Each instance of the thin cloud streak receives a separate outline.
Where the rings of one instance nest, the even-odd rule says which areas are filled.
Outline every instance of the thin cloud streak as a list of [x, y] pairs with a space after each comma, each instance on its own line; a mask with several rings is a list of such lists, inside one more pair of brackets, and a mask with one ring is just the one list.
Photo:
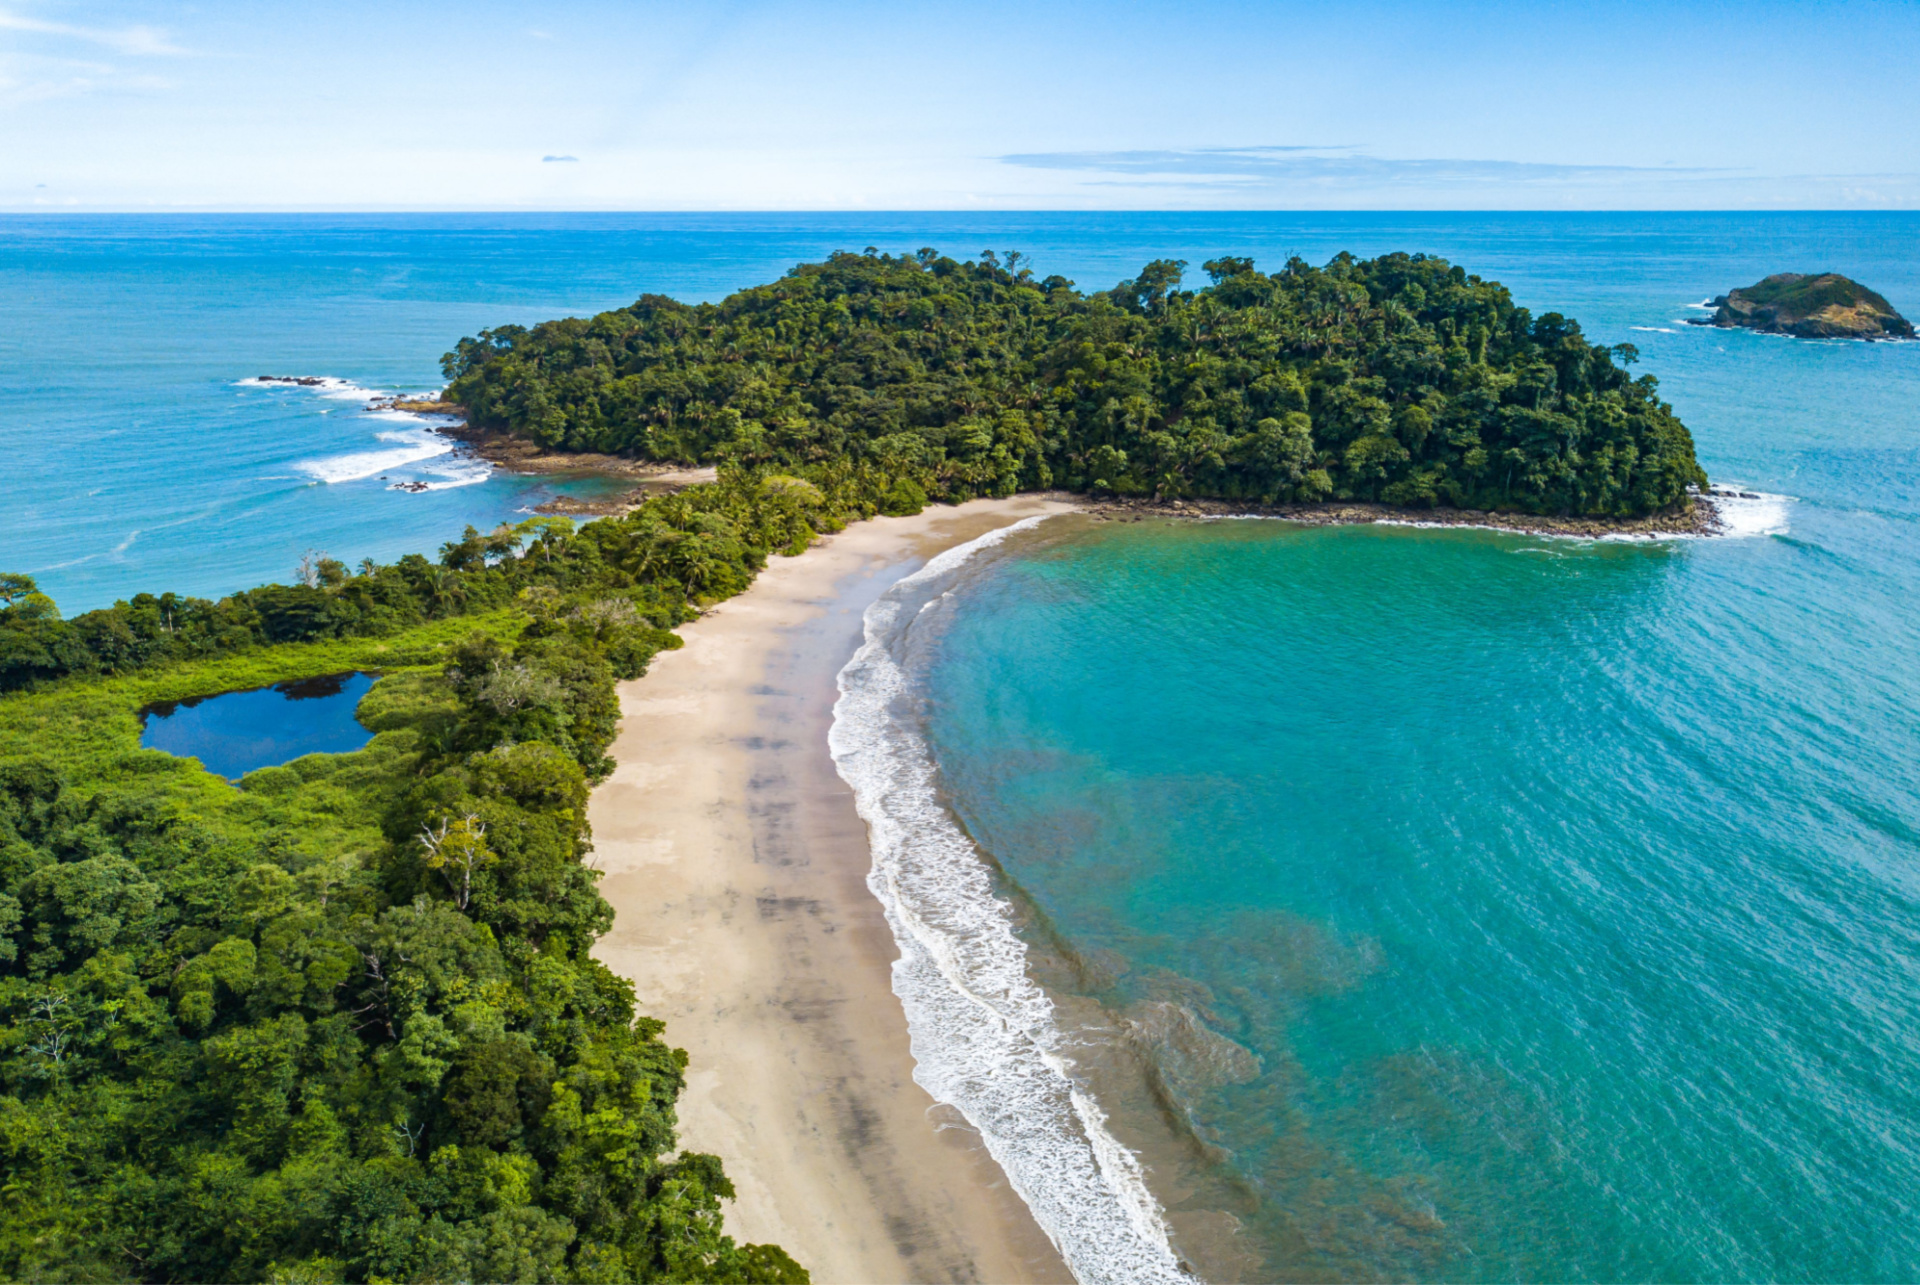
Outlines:
[[1617, 182], [1624, 178], [1706, 178], [1737, 173], [1725, 169], [1569, 164], [1442, 158], [1398, 159], [1355, 155], [1351, 146], [1318, 147], [1302, 145], [1107, 152], [1020, 153], [996, 157], [1001, 163], [1026, 168], [1130, 176], [1088, 180], [1088, 186], [1187, 187], [1239, 189], [1270, 184], [1309, 183], [1317, 186], [1423, 184], [1469, 185], [1589, 182]]
[[1765, 174], [1749, 168], [1567, 164], [1440, 158], [1383, 158], [1357, 154], [1352, 148], [1258, 146], [1100, 152], [1019, 153], [991, 158], [1010, 167], [1071, 175], [1075, 190], [1087, 196], [1170, 204], [1230, 208], [1377, 208], [1381, 209], [1504, 208], [1911, 208], [1920, 203], [1920, 174], [1910, 172]]
[[146, 25], [135, 25], [117, 29], [92, 28], [42, 20], [0, 10], [0, 29], [67, 38], [98, 45], [128, 56], [185, 56], [193, 52], [171, 42], [164, 30]]

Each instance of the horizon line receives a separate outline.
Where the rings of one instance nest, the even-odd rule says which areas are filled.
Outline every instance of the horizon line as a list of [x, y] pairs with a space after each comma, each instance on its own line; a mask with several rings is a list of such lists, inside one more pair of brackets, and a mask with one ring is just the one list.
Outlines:
[[1139, 206], [1115, 207], [1044, 206], [1018, 207], [572, 207], [504, 206], [491, 207], [365, 206], [250, 206], [24, 207], [0, 205], [0, 217], [67, 217], [205, 215], [211, 214], [300, 216], [321, 215], [754, 215], [883, 216], [1060, 214], [1065, 215], [1165, 215], [1361, 214], [1386, 215], [1457, 214], [1507, 215], [1586, 214], [1784, 215], [1789, 214], [1920, 214], [1920, 204], [1895, 206], [1635, 207], [1430, 206], [1268, 207]]

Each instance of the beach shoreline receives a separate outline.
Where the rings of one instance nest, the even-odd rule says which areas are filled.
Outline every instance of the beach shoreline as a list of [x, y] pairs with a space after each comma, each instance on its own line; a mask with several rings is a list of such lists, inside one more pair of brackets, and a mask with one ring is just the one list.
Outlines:
[[796, 558], [775, 558], [750, 589], [681, 628], [687, 647], [658, 655], [646, 677], [620, 685], [623, 722], [612, 752], [619, 765], [588, 805], [602, 885], [617, 919], [594, 953], [636, 986], [639, 1010], [666, 1021], [665, 1040], [689, 1052], [688, 1085], [679, 1107], [681, 1147], [720, 1155], [740, 1195], [725, 1211], [736, 1241], [780, 1243], [821, 1282], [961, 1280], [1066, 1282], [1073, 1278], [972, 1127], [915, 1084], [905, 1016], [890, 986], [898, 947], [867, 881], [872, 858], [866, 829], [827, 749], [839, 670], [861, 644], [864, 609], [887, 588], [940, 552], [1032, 516], [1073, 511], [1070, 501], [1023, 495], [856, 523]]
[[[1387, 523], [1478, 528], [1526, 534], [1598, 539], [1704, 537], [1727, 533], [1720, 505], [1729, 498], [1761, 498], [1717, 484], [1702, 493], [1684, 510], [1632, 518], [1545, 515], [1436, 507], [1419, 508], [1352, 500], [1264, 505], [1247, 501], [1117, 496], [1074, 496], [1075, 503], [1095, 517], [1126, 520], [1142, 517], [1264, 517], [1315, 525], [1363, 525]], [[454, 403], [399, 398], [385, 403], [385, 408], [456, 421], [431, 427], [498, 469], [529, 475], [589, 475], [632, 483], [632, 491], [589, 501], [564, 496], [537, 507], [542, 514], [588, 518], [624, 514], [651, 496], [718, 479], [715, 468], [651, 463], [614, 455], [549, 451], [513, 434], [477, 429], [466, 418], [465, 408]], [[1064, 494], [1050, 491], [1025, 493], [1021, 496]]]
[[1688, 510], [1636, 518], [1574, 517], [1446, 508], [1414, 508], [1363, 502], [1332, 502], [1267, 506], [1241, 501], [1204, 499], [1088, 498], [1082, 507], [1099, 520], [1140, 520], [1147, 517], [1196, 519], [1263, 518], [1316, 526], [1351, 525], [1404, 525], [1492, 530], [1519, 534], [1590, 539], [1708, 537], [1726, 533], [1728, 527], [1720, 508], [1728, 498], [1762, 499], [1748, 492], [1718, 488], [1696, 497]]

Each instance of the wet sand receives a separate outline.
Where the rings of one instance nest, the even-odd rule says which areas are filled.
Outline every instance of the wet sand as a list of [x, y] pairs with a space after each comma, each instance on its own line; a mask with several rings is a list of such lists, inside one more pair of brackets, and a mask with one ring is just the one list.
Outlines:
[[589, 804], [603, 889], [618, 917], [595, 953], [636, 985], [641, 1011], [667, 1021], [666, 1039], [689, 1052], [688, 1088], [679, 1108], [682, 1147], [720, 1155], [740, 1195], [725, 1211], [736, 1240], [780, 1243], [822, 1282], [1071, 1281], [1065, 1267], [973, 1130], [914, 1083], [903, 1012], [889, 985], [897, 948], [865, 880], [871, 863], [865, 829], [826, 749], [837, 673], [860, 643], [865, 606], [937, 552], [1032, 515], [1073, 507], [1057, 500], [1019, 496], [858, 523], [794, 559], [776, 557], [749, 590], [680, 630], [687, 646], [657, 657], [645, 678], [620, 685], [623, 723], [612, 753], [620, 765]]

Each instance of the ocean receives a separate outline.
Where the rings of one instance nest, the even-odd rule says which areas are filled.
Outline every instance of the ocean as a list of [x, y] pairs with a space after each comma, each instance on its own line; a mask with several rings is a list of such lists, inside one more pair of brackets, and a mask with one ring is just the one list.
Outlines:
[[[216, 594], [289, 575], [303, 549], [384, 561], [522, 514], [556, 489], [595, 484], [501, 476], [409, 423], [364, 410], [367, 393], [432, 390], [440, 354], [481, 327], [617, 306], [646, 291], [709, 300], [835, 249], [1019, 250], [1086, 287], [1105, 287], [1153, 257], [1282, 259], [1426, 250], [1508, 284], [1523, 305], [1576, 316], [1599, 342], [1633, 342], [1689, 427], [1713, 480], [1753, 491], [1735, 538], [1628, 543], [1542, 539], [1483, 531], [1050, 519], [932, 568], [881, 600], [849, 673], [833, 747], [875, 827], [876, 885], [904, 948], [896, 974], [924, 1084], [966, 1106], [1083, 1279], [1224, 1279], [1906, 1280], [1920, 1271], [1920, 408], [1920, 344], [1811, 343], [1685, 326], [1705, 298], [1779, 270], [1840, 270], [1920, 314], [1920, 216], [1901, 214], [953, 214], [0, 218], [0, 441], [13, 468], [0, 520], [0, 569], [31, 573], [71, 613], [146, 589]], [[249, 384], [258, 375], [325, 377], [313, 388]]]
[[[1920, 562], [1920, 345], [1810, 343], [1696, 329], [1668, 261], [1612, 220], [1613, 235], [1559, 243], [1553, 292], [1598, 335], [1636, 342], [1695, 432], [1709, 473], [1749, 491], [1728, 538], [1593, 542], [1420, 526], [1308, 527], [1282, 522], [1046, 519], [902, 583], [869, 612], [866, 648], [845, 673], [834, 748], [875, 834], [875, 886], [906, 949], [896, 972], [924, 1085], [966, 1109], [1085, 1281], [1175, 1279], [1180, 1263], [1208, 1280], [1913, 1280], [1920, 1266]], [[1897, 299], [1916, 300], [1911, 223], [1875, 267]], [[1776, 252], [1778, 268], [1839, 258], [1831, 241]]]

